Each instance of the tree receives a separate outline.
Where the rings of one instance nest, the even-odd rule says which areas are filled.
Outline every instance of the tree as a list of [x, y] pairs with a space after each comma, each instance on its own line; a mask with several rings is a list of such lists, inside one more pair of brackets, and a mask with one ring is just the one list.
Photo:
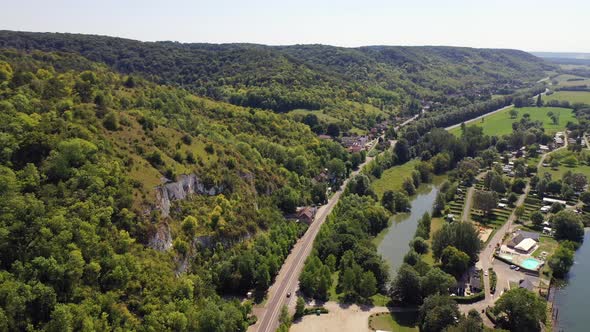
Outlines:
[[429, 270], [424, 276], [421, 280], [421, 284], [422, 296], [425, 297], [436, 294], [446, 295], [451, 287], [456, 283], [455, 278], [451, 275], [436, 267]]
[[275, 192], [275, 196], [277, 201], [277, 206], [282, 209], [286, 213], [293, 213], [295, 212], [300, 200], [299, 193], [291, 187], [286, 186], [280, 189]]
[[495, 171], [491, 171], [486, 174], [486, 175], [484, 179], [484, 184], [491, 190], [500, 193], [504, 193], [506, 192], [506, 188], [503, 177]]
[[305, 302], [303, 298], [304, 297], [298, 297], [297, 299], [294, 317], [296, 319], [300, 318], [304, 315], [305, 307]]
[[522, 179], [520, 178], [518, 178], [514, 180], [511, 190], [515, 193], [522, 194], [526, 186], [526, 182]]
[[495, 192], [489, 191], [475, 190], [473, 197], [474, 208], [481, 210], [487, 215], [494, 209], [497, 207], [498, 201], [498, 197]]
[[377, 291], [377, 281], [372, 271], [365, 271], [362, 275], [360, 282], [358, 286], [358, 291], [361, 297], [367, 299], [374, 295]]
[[407, 140], [403, 138], [400, 138], [395, 145], [394, 150], [394, 154], [397, 158], [398, 163], [402, 164], [407, 162], [410, 158], [410, 155], [409, 144]]
[[119, 121], [118, 117], [116, 113], [111, 111], [112, 112], [107, 113], [107, 114], [104, 119], [103, 124], [105, 128], [111, 131], [115, 131], [119, 129], [120, 128]]
[[415, 237], [410, 243], [410, 247], [416, 252], [419, 254], [425, 254], [429, 251], [429, 246], [427, 242], [421, 237]]
[[590, 203], [590, 192], [586, 191], [584, 192], [582, 192], [580, 196], [580, 201], [582, 201], [585, 205], [589, 205]]
[[368, 176], [364, 174], [359, 174], [353, 177], [349, 182], [347, 187], [347, 191], [352, 194], [356, 194], [360, 196], [369, 196], [374, 197], [376, 196], [372, 189], [370, 185], [370, 180]]
[[328, 162], [326, 166], [330, 175], [335, 178], [343, 178], [347, 175], [346, 166], [344, 162], [340, 159], [334, 158]]
[[433, 254], [436, 259], [440, 259], [444, 250], [449, 246], [452, 246], [465, 253], [469, 256], [471, 262], [475, 262], [480, 251], [481, 243], [477, 229], [473, 225], [472, 223], [464, 222], [455, 222], [457, 223], [446, 224], [434, 234], [432, 241], [432, 248]]
[[532, 223], [537, 227], [540, 227], [544, 221], [544, 217], [542, 213], [539, 211], [534, 211], [531, 215], [530, 220], [531, 218]]
[[468, 268], [470, 259], [468, 255], [465, 253], [452, 246], [447, 246], [443, 251], [441, 255], [441, 259], [442, 269], [446, 272], [451, 274], [457, 278], [460, 278], [467, 269]]
[[553, 218], [553, 223], [555, 230], [555, 238], [558, 240], [569, 240], [580, 243], [584, 240], [584, 229], [579, 215], [571, 211], [567, 210], [563, 210], [556, 214]]
[[471, 183], [475, 178], [479, 172], [480, 165], [475, 159], [467, 158], [460, 161], [457, 168], [458, 172], [460, 178], [465, 181]]
[[406, 305], [416, 305], [421, 303], [422, 299], [419, 291], [420, 289], [420, 276], [413, 267], [407, 264], [402, 264], [398, 271], [396, 277], [391, 284], [390, 293], [392, 300], [395, 302]]
[[406, 178], [403, 183], [402, 186], [402, 187], [406, 193], [410, 196], [414, 195], [416, 193], [416, 189], [414, 185], [412, 180], [410, 178]]
[[334, 123], [330, 123], [327, 127], [327, 134], [333, 137], [339, 137], [340, 135], [340, 127], [338, 124]]
[[443, 332], [480, 332], [484, 331], [483, 321], [479, 313], [476, 309], [471, 309], [468, 314], [464, 317], [462, 317], [457, 325], [447, 327]]
[[518, 221], [526, 212], [525, 207], [522, 205], [518, 205], [520, 206], [517, 206], [514, 212], [517, 219]]
[[507, 328], [511, 331], [521, 331], [525, 332], [540, 331], [540, 322], [545, 322], [546, 318], [546, 302], [534, 293], [524, 288], [514, 288], [505, 292], [496, 303], [493, 310], [498, 314], [502, 313], [506, 314], [507, 322]]
[[564, 180], [576, 191], [582, 191], [588, 183], [587, 177], [583, 174], [579, 173], [575, 173], [566, 178], [564, 175]]
[[553, 276], [557, 278], [563, 278], [566, 276], [574, 262], [574, 251], [564, 246], [560, 246], [551, 257], [548, 263], [553, 271]]
[[518, 115], [518, 111], [514, 108], [511, 108], [509, 112], [510, 118], [512, 119], [516, 119]]
[[413, 250], [411, 250], [407, 252], [403, 260], [406, 264], [414, 266], [415, 265], [421, 260], [421, 258], [419, 254]]
[[428, 297], [424, 300], [424, 304], [420, 308], [418, 319], [418, 323], [420, 327], [420, 331], [427, 332], [438, 332], [443, 331], [447, 327], [454, 325], [460, 316], [459, 309], [455, 301], [452, 300], [449, 296], [443, 295], [433, 295]]
[[406, 194], [402, 192], [397, 191], [393, 191], [392, 190], [391, 195], [393, 202], [393, 206], [395, 210], [391, 212], [406, 212], [411, 209], [410, 208], [410, 200]]
[[541, 94], [538, 94], [536, 101], [536, 105], [537, 107], [541, 107], [543, 106], [543, 102]]
[[383, 193], [381, 200], [381, 205], [385, 208], [392, 213], [396, 211], [395, 208], [394, 193], [392, 190], [388, 190]]

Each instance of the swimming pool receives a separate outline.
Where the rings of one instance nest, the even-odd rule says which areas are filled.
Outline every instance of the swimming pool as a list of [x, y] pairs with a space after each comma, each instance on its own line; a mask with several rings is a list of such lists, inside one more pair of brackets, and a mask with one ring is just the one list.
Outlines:
[[528, 258], [524, 260], [523, 260], [520, 265], [524, 268], [532, 271], [536, 271], [542, 262], [532, 258]]

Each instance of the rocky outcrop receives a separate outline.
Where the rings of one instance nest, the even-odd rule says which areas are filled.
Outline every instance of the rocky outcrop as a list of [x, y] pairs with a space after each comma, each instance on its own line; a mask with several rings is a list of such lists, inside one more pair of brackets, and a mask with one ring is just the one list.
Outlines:
[[161, 217], [168, 217], [170, 213], [171, 202], [175, 200], [184, 200], [188, 195], [193, 194], [216, 195], [222, 192], [223, 188], [220, 186], [214, 186], [207, 188], [203, 182], [194, 174], [190, 174], [188, 175], [181, 175], [178, 181], [169, 183], [156, 187], [156, 206], [161, 212]]
[[169, 225], [165, 222], [163, 222], [158, 225], [156, 233], [151, 237], [149, 242], [149, 246], [157, 250], [162, 251], [166, 251], [172, 247], [172, 238]]

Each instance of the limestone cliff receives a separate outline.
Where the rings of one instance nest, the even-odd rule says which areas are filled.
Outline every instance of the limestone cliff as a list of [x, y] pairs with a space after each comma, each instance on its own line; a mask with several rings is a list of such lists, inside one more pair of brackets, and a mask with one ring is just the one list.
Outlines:
[[161, 212], [161, 217], [168, 217], [170, 213], [171, 202], [175, 200], [184, 200], [188, 195], [193, 194], [216, 195], [222, 192], [223, 188], [220, 186], [214, 186], [207, 188], [203, 182], [194, 174], [190, 174], [188, 175], [181, 175], [178, 181], [169, 183], [156, 187], [156, 206]]

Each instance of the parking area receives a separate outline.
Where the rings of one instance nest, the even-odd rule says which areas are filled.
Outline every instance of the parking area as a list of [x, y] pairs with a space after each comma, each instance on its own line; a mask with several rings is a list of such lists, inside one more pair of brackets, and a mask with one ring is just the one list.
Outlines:
[[497, 275], [497, 287], [496, 285], [497, 292], [496, 297], [500, 297], [504, 290], [505, 289], [510, 289], [512, 283], [518, 285], [519, 281], [525, 279], [526, 276], [535, 286], [538, 286], [539, 282], [538, 276], [523, 273], [522, 271], [516, 271], [515, 269], [511, 269], [509, 264], [496, 259], [492, 262], [492, 266]]

